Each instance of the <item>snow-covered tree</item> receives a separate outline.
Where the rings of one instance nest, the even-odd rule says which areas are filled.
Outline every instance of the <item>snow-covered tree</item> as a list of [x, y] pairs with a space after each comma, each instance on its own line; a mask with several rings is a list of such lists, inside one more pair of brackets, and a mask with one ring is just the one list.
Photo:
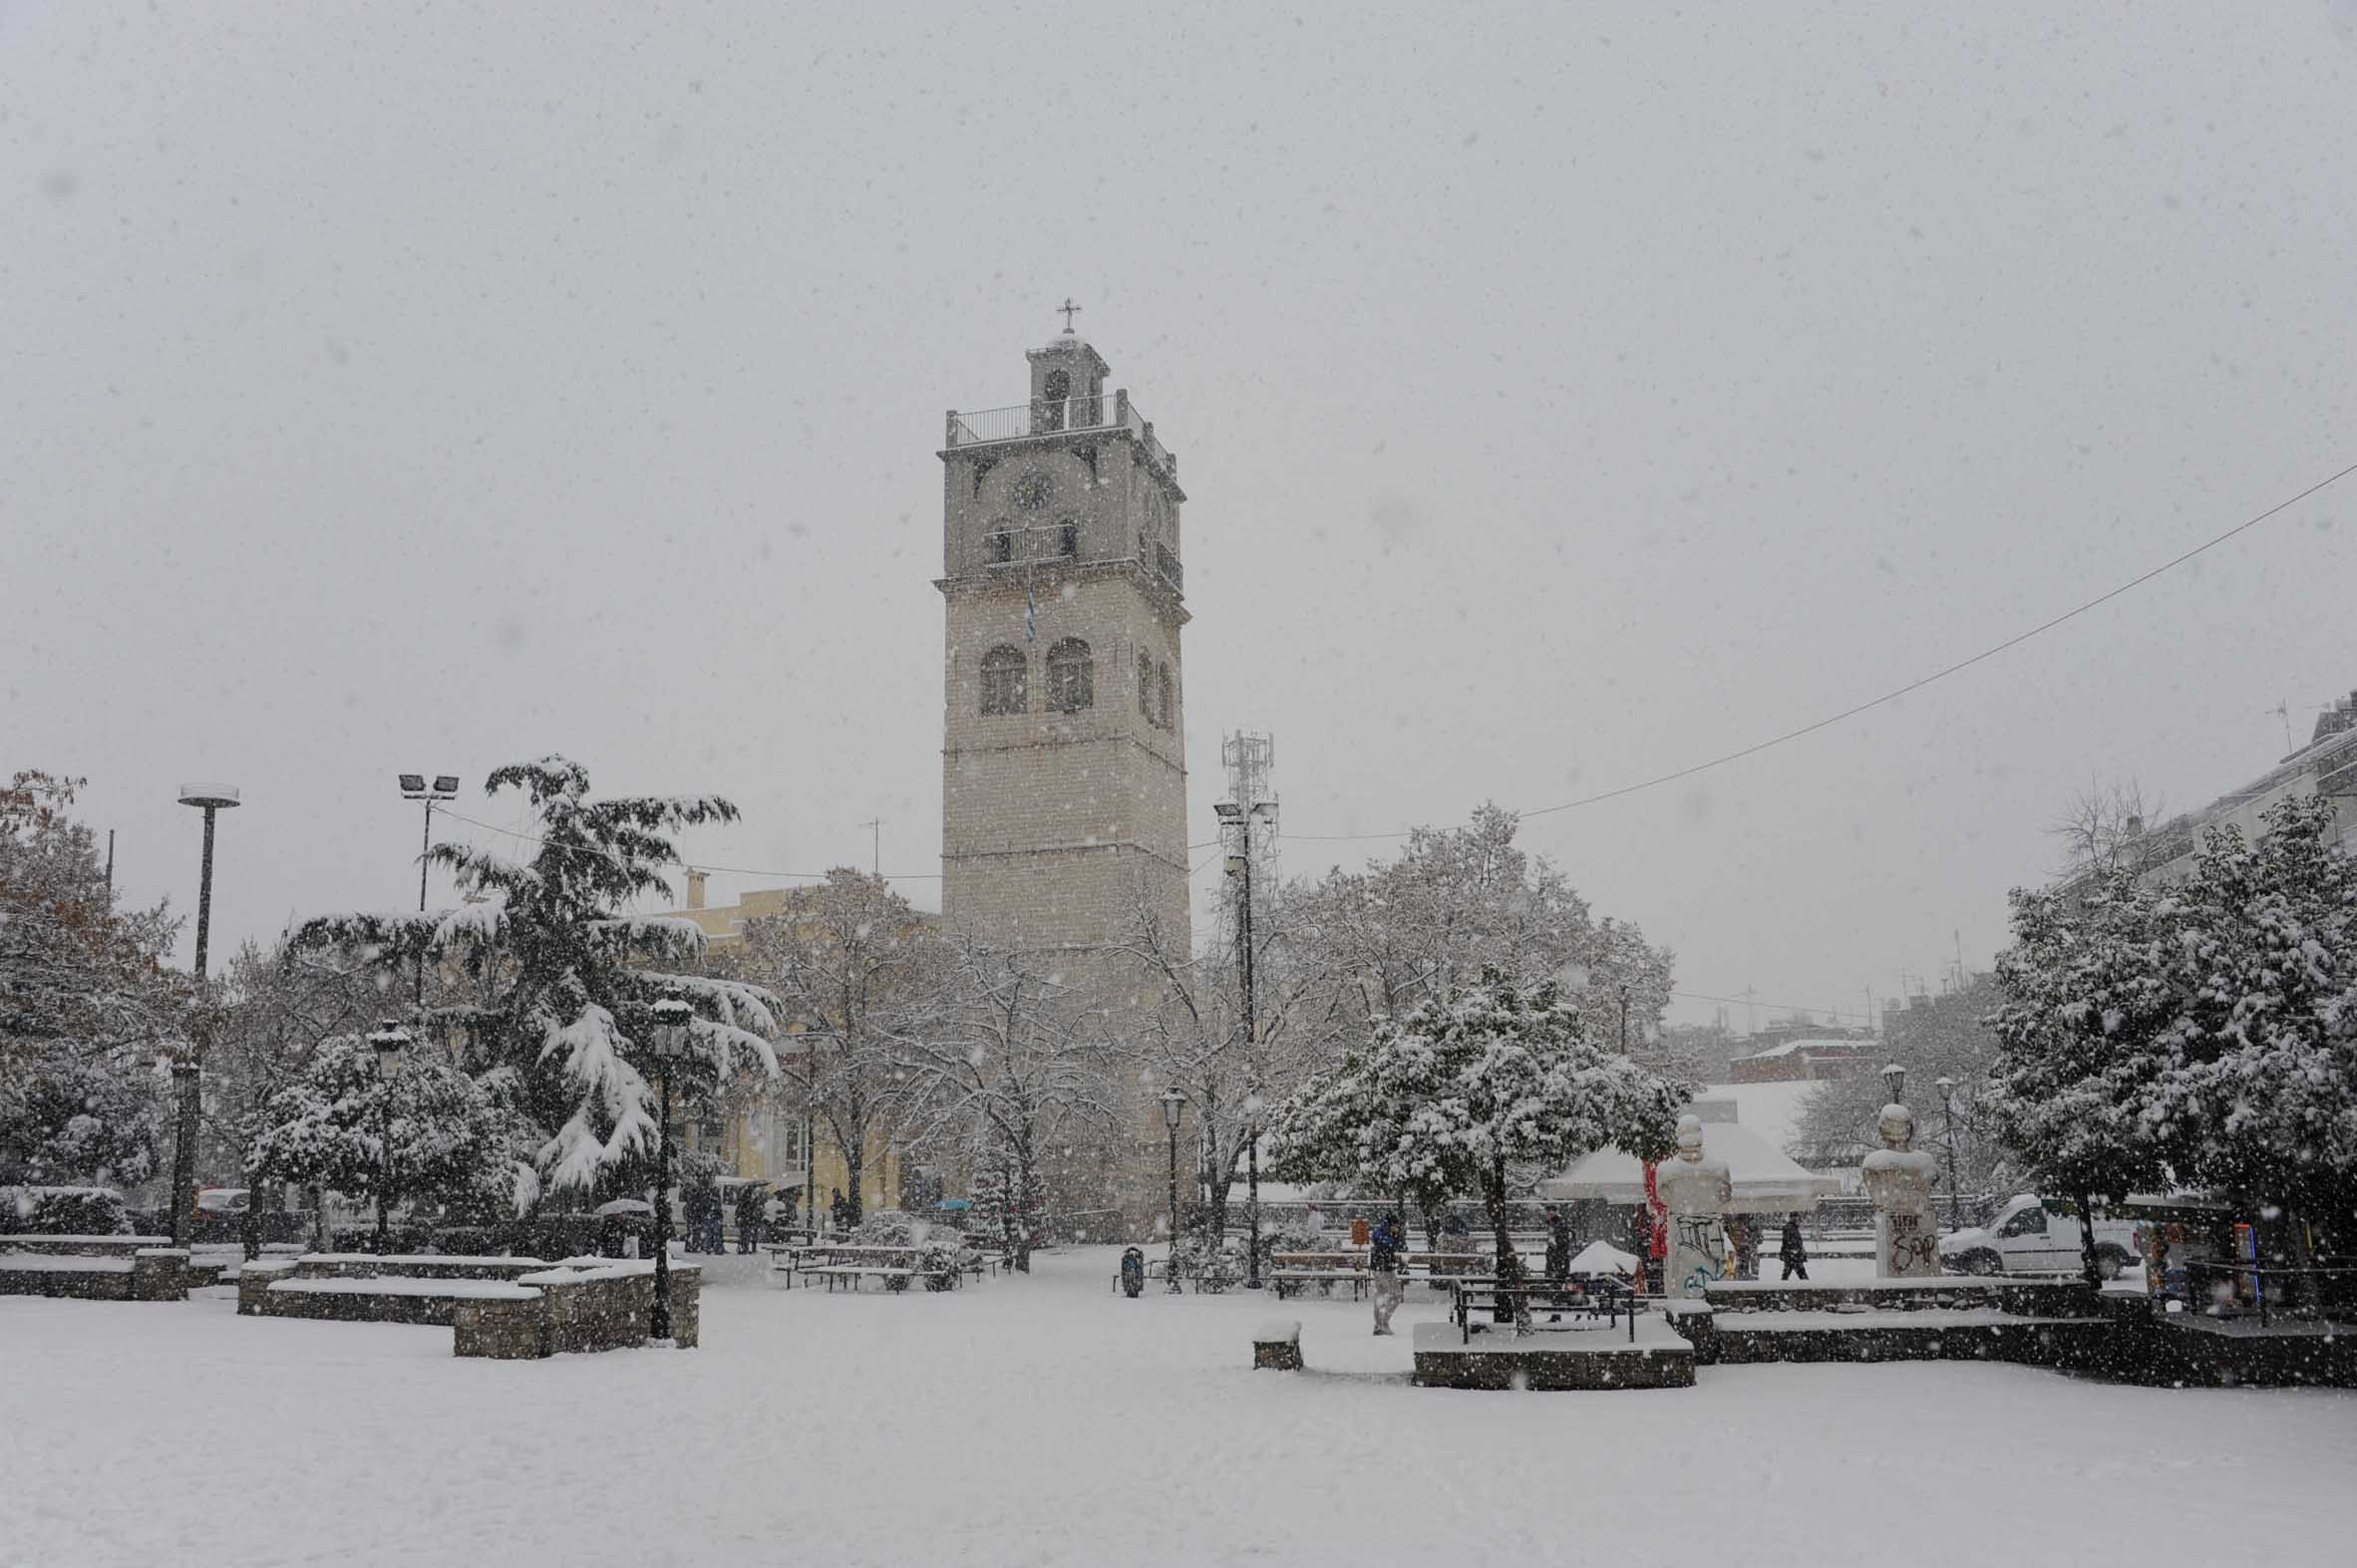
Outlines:
[[1368, 1044], [1348, 1050], [1338, 1067], [1318, 1075], [1277, 1107], [1268, 1132], [1281, 1171], [1294, 1180], [1343, 1180], [1384, 1192], [1405, 1192], [1426, 1208], [1459, 1192], [1478, 1195], [1490, 1220], [1502, 1276], [1515, 1271], [1507, 1204], [1523, 1179], [1556, 1173], [1598, 1146], [1618, 1146], [1645, 1158], [1660, 1158], [1673, 1144], [1677, 1114], [1688, 1098], [1685, 1088], [1637, 1065], [1598, 1039], [1579, 1006], [1547, 982], [1528, 990], [1493, 968], [1445, 998], [1427, 998], [1398, 1020], [1378, 1019]]
[[0, 1181], [139, 1183], [155, 1173], [162, 1133], [157, 1058], [181, 1046], [191, 1032], [193, 991], [186, 977], [161, 967], [180, 924], [166, 906], [126, 911], [113, 898], [92, 832], [70, 814], [80, 781], [21, 771], [0, 793]]
[[759, 985], [778, 1000], [786, 1027], [804, 1032], [784, 1060], [786, 1073], [809, 1111], [827, 1130], [844, 1159], [853, 1223], [863, 1208], [863, 1182], [871, 1141], [890, 1136], [907, 1088], [899, 1044], [938, 1029], [945, 1014], [943, 951], [923, 917], [882, 879], [839, 866], [820, 884], [797, 890], [784, 913], [747, 922], [742, 946], [724, 955], [724, 970]]
[[2159, 1145], [2182, 1179], [2336, 1221], [2357, 1212], [2357, 858], [2331, 840], [2336, 814], [2327, 796], [2283, 800], [2264, 815], [2264, 832], [2250, 843], [2231, 825], [2211, 830], [2191, 878], [2160, 898], [2174, 940], [2168, 948], [2179, 1006], [2146, 1114]]
[[1050, 965], [1033, 954], [996, 949], [962, 932], [945, 943], [950, 968], [946, 1008], [938, 1015], [928, 1013], [892, 1042], [905, 1093], [911, 1141], [922, 1141], [944, 1128], [955, 1129], [975, 1155], [977, 1174], [988, 1169], [998, 1176], [998, 1198], [1018, 1269], [1028, 1273], [1032, 1229], [1049, 1145], [1106, 1136], [1119, 1114], [1114, 1066], [1125, 1054], [1104, 1013], [1093, 1008]]
[[650, 1056], [653, 1005], [674, 988], [696, 1009], [690, 1082], [708, 1086], [741, 1069], [777, 1073], [775, 999], [758, 986], [689, 973], [704, 951], [703, 933], [691, 920], [630, 915], [632, 901], [670, 892], [663, 870], [679, 862], [669, 831], [738, 815], [728, 800], [708, 796], [591, 798], [585, 769], [553, 756], [494, 771], [486, 791], [521, 790], [537, 818], [533, 854], [521, 862], [457, 843], [436, 843], [429, 857], [452, 872], [467, 902], [448, 912], [342, 915], [310, 920], [293, 933], [293, 946], [354, 951], [397, 976], [407, 976], [420, 956], [457, 979], [463, 995], [423, 1010], [421, 1035], [458, 1040], [465, 1068], [479, 1075], [504, 1067], [512, 1075], [517, 1104], [546, 1133], [532, 1160], [543, 1185], [584, 1191], [652, 1156], [657, 1130]]
[[1254, 1121], [1316, 1072], [1338, 1060], [1349, 1023], [1333, 1009], [1331, 988], [1319, 985], [1290, 940], [1288, 905], [1282, 894], [1258, 903], [1254, 924], [1253, 1029], [1244, 1028], [1240, 953], [1216, 945], [1190, 955], [1185, 932], [1167, 929], [1155, 899], [1139, 898], [1126, 950], [1148, 980], [1150, 1004], [1143, 1012], [1137, 1044], [1148, 1073], [1139, 1088], [1151, 1094], [1175, 1086], [1187, 1101], [1202, 1201], [1198, 1214], [1209, 1252], [1217, 1253], [1237, 1183], [1244, 1178]]
[[327, 1187], [392, 1206], [427, 1199], [473, 1210], [506, 1210], [537, 1187], [529, 1157], [539, 1138], [512, 1102], [515, 1075], [504, 1068], [474, 1079], [432, 1045], [407, 1050], [385, 1067], [364, 1035], [340, 1035], [319, 1044], [299, 1072], [272, 1095], [256, 1118], [261, 1124], [248, 1149], [248, 1174], [256, 1178]]
[[1292, 947], [1305, 972], [1322, 976], [1335, 1007], [1367, 1024], [1381, 1016], [1399, 1016], [1424, 999], [1447, 999], [1490, 967], [1525, 987], [1551, 980], [1578, 1002], [1594, 1027], [1617, 1035], [1624, 1003], [1632, 1046], [1658, 1027], [1669, 1000], [1673, 955], [1647, 943], [1636, 926], [1595, 915], [1556, 865], [1515, 846], [1520, 818], [1514, 812], [1486, 803], [1463, 828], [1415, 828], [1399, 857], [1355, 873], [1339, 869], [1285, 892]]
[[[269, 1101], [303, 1072], [322, 1043], [339, 1036], [366, 1031], [398, 1003], [392, 975], [355, 955], [330, 950], [247, 943], [231, 958], [216, 981], [207, 1037], [204, 1114], [207, 1159], [222, 1168], [251, 1172], [256, 1141], [271, 1127]], [[248, 1256], [258, 1256], [271, 1180], [261, 1177], [243, 1216], [243, 1240]], [[324, 1224], [324, 1194], [313, 1191], [312, 1203]]]
[[2004, 1001], [1989, 1020], [1999, 1045], [1980, 1101], [2002, 1141], [2016, 1152], [2039, 1191], [2069, 1196], [2080, 1209], [2084, 1269], [2091, 1283], [2102, 1277], [2093, 1230], [2093, 1201], [2165, 1184], [2168, 1172], [2147, 1109], [2179, 1008], [2168, 970], [2171, 935], [2157, 895], [2124, 870], [2096, 874], [2076, 903], [2053, 890], [2016, 890], [2011, 894], [2014, 944], [1999, 956], [1996, 977]]

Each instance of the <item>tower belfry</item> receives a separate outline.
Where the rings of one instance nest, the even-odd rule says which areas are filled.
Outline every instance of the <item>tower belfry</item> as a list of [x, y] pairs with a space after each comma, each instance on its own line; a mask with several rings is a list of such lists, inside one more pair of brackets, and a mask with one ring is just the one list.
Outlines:
[[1178, 464], [1122, 389], [1108, 390], [1109, 365], [1071, 326], [1028, 355], [1028, 398], [1019, 404], [947, 414], [944, 448], [944, 574], [936, 583], [946, 602], [943, 784], [944, 920], [1006, 946], [1086, 955], [1130, 938], [1142, 903], [1185, 946], [1188, 925], [1180, 630], [1188, 618], [1182, 601]]

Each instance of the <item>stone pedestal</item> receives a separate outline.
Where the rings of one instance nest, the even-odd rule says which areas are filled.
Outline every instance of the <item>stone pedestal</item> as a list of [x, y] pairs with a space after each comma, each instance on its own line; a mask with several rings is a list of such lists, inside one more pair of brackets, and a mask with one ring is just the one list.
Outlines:
[[1664, 1293], [1671, 1297], [1700, 1298], [1709, 1284], [1724, 1277], [1726, 1248], [1723, 1213], [1732, 1196], [1731, 1178], [1725, 1163], [1706, 1157], [1701, 1120], [1690, 1113], [1679, 1120], [1679, 1154], [1656, 1169], [1656, 1191], [1670, 1212]]
[[1939, 1166], [1933, 1154], [1911, 1150], [1912, 1116], [1905, 1106], [1890, 1104], [1883, 1107], [1879, 1129], [1884, 1146], [1867, 1154], [1862, 1162], [1862, 1178], [1875, 1207], [1875, 1259], [1877, 1276], [1887, 1278], [1937, 1276], [1942, 1272], [1936, 1224], [1931, 1213], [1931, 1194]]

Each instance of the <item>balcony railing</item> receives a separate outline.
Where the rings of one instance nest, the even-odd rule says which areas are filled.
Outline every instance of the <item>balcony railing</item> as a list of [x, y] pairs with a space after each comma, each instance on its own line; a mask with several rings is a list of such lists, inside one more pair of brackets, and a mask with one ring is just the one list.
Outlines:
[[1090, 397], [1034, 400], [1023, 404], [981, 411], [950, 411], [947, 417], [945, 446], [955, 448], [1074, 432], [1126, 429], [1133, 432], [1155, 464], [1175, 473], [1176, 460], [1155, 436], [1153, 426], [1130, 403], [1125, 389]]

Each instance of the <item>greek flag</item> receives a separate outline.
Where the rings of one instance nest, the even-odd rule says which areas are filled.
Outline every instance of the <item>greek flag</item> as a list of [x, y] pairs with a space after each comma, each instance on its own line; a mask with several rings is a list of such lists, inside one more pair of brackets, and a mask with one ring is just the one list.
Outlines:
[[1036, 604], [1034, 599], [1031, 579], [1027, 573], [1026, 582], [1026, 610], [1025, 621], [1027, 642], [1036, 642], [1037, 629]]

